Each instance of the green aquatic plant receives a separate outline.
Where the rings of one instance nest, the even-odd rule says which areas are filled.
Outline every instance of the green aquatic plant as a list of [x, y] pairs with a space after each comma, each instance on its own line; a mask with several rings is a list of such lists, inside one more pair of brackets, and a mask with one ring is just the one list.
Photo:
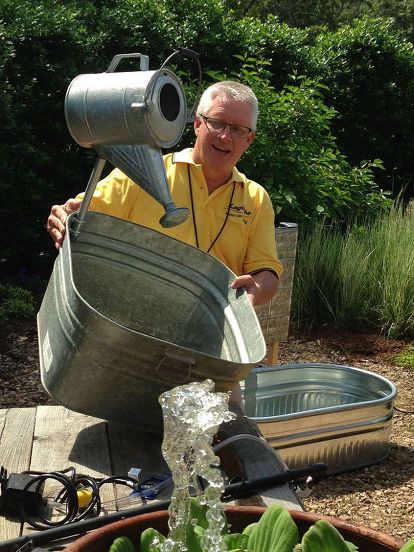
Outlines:
[[[228, 552], [357, 552], [358, 548], [352, 543], [345, 540], [340, 533], [332, 524], [325, 520], [320, 520], [310, 527], [299, 543], [299, 531], [289, 512], [278, 505], [273, 505], [266, 510], [258, 522], [247, 526], [242, 533], [230, 533], [226, 525], [221, 538]], [[200, 504], [197, 498], [192, 498], [190, 505], [190, 513], [184, 546], [181, 550], [186, 550], [190, 552], [205, 552], [202, 546], [202, 537], [208, 525], [206, 514], [208, 508]], [[166, 537], [153, 528], [148, 528], [141, 535], [140, 548], [139, 552], [160, 552], [160, 545], [164, 542]], [[126, 537], [118, 537], [110, 547], [109, 552], [131, 552], [134, 548], [132, 542]], [[410, 539], [401, 549], [400, 552], [414, 552], [414, 539]]]

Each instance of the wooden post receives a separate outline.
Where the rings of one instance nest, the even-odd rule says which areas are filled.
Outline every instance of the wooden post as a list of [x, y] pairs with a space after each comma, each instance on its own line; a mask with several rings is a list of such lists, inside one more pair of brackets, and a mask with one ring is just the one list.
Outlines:
[[284, 267], [284, 273], [280, 280], [278, 294], [268, 303], [255, 308], [262, 330], [267, 347], [267, 364], [272, 365], [277, 364], [279, 360], [279, 344], [288, 339], [294, 271], [296, 255], [298, 232], [297, 224], [283, 223], [280, 227], [276, 228], [276, 244], [279, 257]]

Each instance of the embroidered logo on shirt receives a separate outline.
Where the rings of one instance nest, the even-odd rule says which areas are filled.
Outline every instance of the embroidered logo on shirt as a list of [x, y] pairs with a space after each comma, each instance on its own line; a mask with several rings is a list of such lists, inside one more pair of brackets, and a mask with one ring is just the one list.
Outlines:
[[247, 210], [246, 209], [243, 204], [239, 206], [232, 204], [231, 203], [229, 211], [231, 215], [234, 216], [250, 216], [251, 212]]

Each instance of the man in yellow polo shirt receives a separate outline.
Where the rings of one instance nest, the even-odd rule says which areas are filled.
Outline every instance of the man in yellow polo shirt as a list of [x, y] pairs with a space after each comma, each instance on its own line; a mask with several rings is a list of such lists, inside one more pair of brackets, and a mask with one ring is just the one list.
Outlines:
[[[163, 228], [158, 222], [163, 213], [161, 205], [120, 171], [116, 169], [98, 184], [90, 205], [91, 209], [124, 219], [151, 228], [208, 252], [226, 264], [237, 276], [232, 284], [234, 288], [244, 287], [253, 305], [265, 304], [277, 292], [278, 280], [283, 271], [276, 252], [274, 225], [274, 214], [270, 199], [263, 187], [247, 178], [236, 169], [236, 164], [255, 138], [258, 110], [257, 99], [249, 87], [232, 81], [225, 81], [210, 86], [201, 97], [194, 125], [196, 140], [193, 148], [164, 156], [167, 178], [174, 202], [178, 205], [189, 208], [190, 215], [184, 223], [172, 228]], [[65, 235], [65, 222], [68, 215], [80, 208], [81, 195], [74, 199], [70, 199], [63, 205], [54, 205], [48, 218], [47, 227], [58, 249], [61, 245]]]

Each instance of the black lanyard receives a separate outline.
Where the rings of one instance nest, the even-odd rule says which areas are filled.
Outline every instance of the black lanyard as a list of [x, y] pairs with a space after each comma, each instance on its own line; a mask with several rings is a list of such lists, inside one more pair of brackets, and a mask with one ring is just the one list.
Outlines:
[[[197, 248], [200, 249], [198, 235], [195, 213], [193, 196], [191, 175], [190, 170], [190, 164], [187, 164], [188, 174], [188, 178], [190, 193], [191, 204], [193, 223], [196, 242]], [[235, 190], [235, 182], [233, 181], [232, 193], [228, 205], [226, 214], [225, 219], [222, 226], [214, 239], [206, 252], [209, 253], [223, 231], [226, 225], [229, 215]]]

